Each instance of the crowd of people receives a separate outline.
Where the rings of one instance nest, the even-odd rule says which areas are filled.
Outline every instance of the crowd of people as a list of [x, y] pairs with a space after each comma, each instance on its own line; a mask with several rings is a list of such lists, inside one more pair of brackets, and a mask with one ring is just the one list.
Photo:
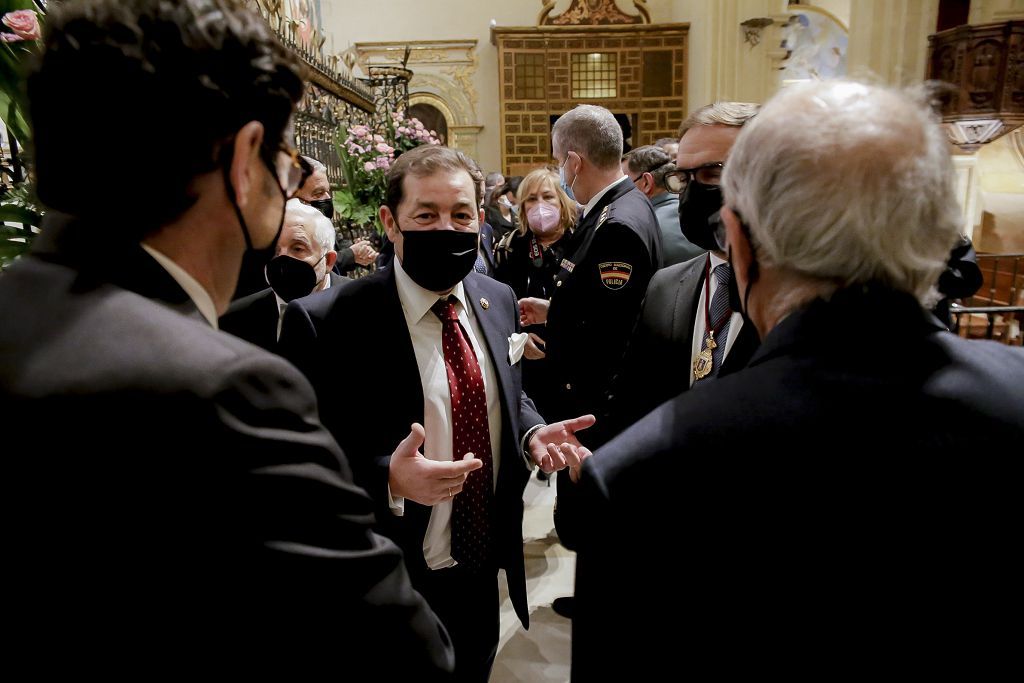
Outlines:
[[[302, 68], [259, 17], [229, 0], [68, 0], [50, 12], [43, 54], [29, 78], [39, 196], [49, 210], [33, 252], [0, 276], [0, 410], [31, 444], [9, 454], [9, 610], [17, 654], [62, 669], [113, 671], [272, 662], [339, 667], [355, 680], [488, 681], [498, 645], [500, 569], [522, 627], [529, 628], [522, 527], [524, 489], [533, 471], [557, 476], [556, 530], [578, 557], [575, 599], [559, 609], [573, 618], [573, 680], [649, 680], [680, 670], [744, 673], [905, 670], [941, 672], [1009, 659], [1001, 619], [1016, 581], [1013, 453], [1024, 437], [1024, 351], [955, 336], [930, 312], [953, 262], [965, 254], [948, 146], [923, 93], [848, 81], [789, 86], [764, 105], [716, 101], [689, 114], [676, 137], [624, 152], [622, 129], [607, 108], [580, 104], [554, 122], [551, 166], [506, 179], [453, 148], [426, 145], [403, 153], [391, 167], [381, 216], [391, 257], [362, 278], [343, 274], [380, 256], [369, 243], [336, 244], [325, 166], [296, 152], [291, 121], [303, 91]], [[81, 179], [118, 176], [118, 209]], [[259, 263], [267, 286], [239, 291], [243, 263]], [[146, 140], [149, 173], [118, 173]], [[64, 103], [87, 97], [76, 126], [68, 125]], [[110, 141], [101, 160], [89, 152], [96, 138]]]

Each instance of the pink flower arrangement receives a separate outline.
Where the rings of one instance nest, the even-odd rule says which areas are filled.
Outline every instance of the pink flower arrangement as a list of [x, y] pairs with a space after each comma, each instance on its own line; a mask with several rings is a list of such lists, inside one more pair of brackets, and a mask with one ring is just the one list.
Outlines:
[[386, 191], [386, 175], [397, 155], [422, 144], [441, 144], [433, 131], [427, 131], [422, 123], [414, 118], [406, 118], [403, 112], [393, 112], [377, 129], [361, 124], [348, 127], [345, 139], [337, 144], [347, 187], [335, 193], [335, 205], [340, 216], [359, 224], [374, 222], [379, 232], [384, 228], [379, 222], [378, 209], [384, 203]]
[[37, 40], [41, 38], [40, 26], [35, 11], [24, 9], [9, 12], [3, 16], [2, 23], [14, 33], [0, 32], [0, 41], [7, 42], [16, 42], [26, 40]]

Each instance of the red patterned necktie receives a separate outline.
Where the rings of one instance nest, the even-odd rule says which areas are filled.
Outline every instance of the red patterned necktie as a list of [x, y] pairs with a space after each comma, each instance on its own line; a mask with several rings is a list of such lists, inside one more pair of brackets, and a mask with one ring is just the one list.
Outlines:
[[454, 297], [438, 300], [432, 309], [442, 322], [442, 344], [452, 407], [453, 458], [460, 461], [469, 452], [483, 462], [483, 467], [470, 473], [462, 491], [454, 497], [451, 525], [451, 550], [453, 559], [470, 569], [479, 570], [489, 567], [492, 559], [493, 469], [486, 396], [481, 369], [467, 335], [458, 319]]

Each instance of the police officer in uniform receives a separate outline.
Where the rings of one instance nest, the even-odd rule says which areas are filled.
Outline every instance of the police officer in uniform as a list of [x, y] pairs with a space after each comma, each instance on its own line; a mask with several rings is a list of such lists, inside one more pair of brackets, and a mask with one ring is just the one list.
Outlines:
[[[650, 201], [621, 170], [622, 132], [610, 111], [594, 105], [581, 105], [561, 116], [552, 129], [553, 151], [560, 164], [561, 182], [584, 208], [555, 279], [555, 291], [549, 303], [532, 297], [519, 301], [524, 325], [547, 321], [546, 336], [554, 414], [545, 416], [549, 421], [597, 412], [624, 352], [639, 313], [649, 280], [660, 266], [662, 246], [658, 222]], [[563, 505], [571, 490], [577, 471], [559, 475], [559, 506]], [[566, 547], [572, 547], [572, 529], [559, 525], [559, 535]], [[584, 444], [591, 448], [600, 444], [600, 437], [582, 433], [581, 438], [592, 437]], [[556, 510], [556, 526], [561, 521]]]

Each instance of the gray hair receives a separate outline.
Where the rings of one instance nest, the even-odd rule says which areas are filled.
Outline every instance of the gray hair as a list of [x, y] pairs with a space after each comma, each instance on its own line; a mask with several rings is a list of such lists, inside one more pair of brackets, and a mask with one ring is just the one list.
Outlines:
[[664, 177], [667, 172], [676, 169], [672, 159], [667, 152], [660, 147], [653, 145], [645, 145], [634, 149], [623, 157], [627, 164], [632, 174], [651, 173], [656, 186], [665, 189]]
[[733, 209], [749, 229], [758, 262], [828, 284], [824, 295], [840, 287], [875, 282], [915, 295], [926, 307], [933, 297], [933, 288], [960, 233], [960, 211], [954, 190], [954, 174], [949, 145], [921, 91], [913, 92], [843, 80], [792, 85], [776, 95], [740, 133], [723, 172], [724, 202]]
[[742, 127], [760, 112], [761, 105], [754, 103], [722, 101], [718, 101], [711, 104], [703, 106], [690, 114], [682, 123], [678, 131], [678, 138], [682, 138], [689, 129], [699, 125], [718, 125]]
[[333, 225], [327, 217], [317, 209], [297, 199], [290, 199], [286, 205], [286, 220], [293, 219], [301, 220], [304, 224], [313, 226], [313, 236], [322, 249], [322, 254], [335, 249], [335, 230]]
[[585, 158], [598, 168], [606, 170], [619, 166], [623, 150], [623, 137], [621, 128], [611, 112], [605, 108], [593, 105], [579, 105], [558, 118], [552, 129], [552, 139], [554, 146], [562, 148], [566, 151], [573, 151]]
[[314, 158], [302, 155], [302, 157], [312, 168], [314, 173], [321, 172], [326, 172], [327, 168], [325, 164], [318, 160]]

